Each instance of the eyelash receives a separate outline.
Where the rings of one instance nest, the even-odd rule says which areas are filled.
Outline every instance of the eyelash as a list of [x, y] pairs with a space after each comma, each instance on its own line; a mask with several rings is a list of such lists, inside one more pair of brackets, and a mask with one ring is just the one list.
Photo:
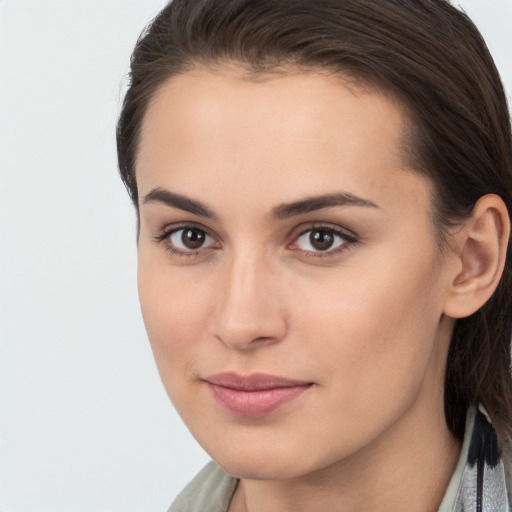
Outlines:
[[[298, 235], [294, 237], [294, 241], [287, 246], [293, 250], [302, 252], [307, 257], [319, 258], [323, 257], [326, 258], [336, 256], [354, 247], [359, 241], [355, 234], [339, 228], [323, 224], [313, 224], [302, 230]], [[292, 248], [291, 246], [296, 243], [301, 237], [310, 232], [316, 232], [314, 231], [328, 233], [344, 240], [339, 246], [338, 246], [333, 249], [328, 249], [324, 251], [319, 250], [317, 251], [309, 251], [298, 248]]]
[[[333, 257], [354, 247], [359, 241], [357, 237], [352, 233], [339, 228], [323, 224], [313, 224], [302, 230], [295, 236], [293, 241], [286, 247], [294, 251], [299, 251], [306, 257], [318, 258], [321, 257]], [[190, 223], [166, 228], [161, 233], [155, 237], [156, 241], [163, 244], [166, 250], [174, 256], [183, 257], [192, 257], [200, 255], [203, 251], [211, 249], [216, 249], [216, 247], [202, 247], [197, 250], [181, 250], [176, 248], [169, 240], [172, 235], [184, 230], [191, 229], [203, 233], [208, 237], [215, 239], [215, 237], [202, 227]], [[313, 231], [329, 233], [335, 237], [343, 238], [343, 242], [333, 249], [312, 251], [291, 247], [303, 236], [308, 233]]]
[[207, 249], [202, 247], [197, 250], [181, 250], [174, 247], [169, 238], [175, 233], [189, 229], [201, 232], [213, 239], [215, 238], [206, 230], [202, 227], [190, 223], [166, 228], [158, 235], [154, 238], [159, 242], [163, 244], [166, 250], [175, 256], [182, 257], [191, 257], [198, 256], [199, 254]]

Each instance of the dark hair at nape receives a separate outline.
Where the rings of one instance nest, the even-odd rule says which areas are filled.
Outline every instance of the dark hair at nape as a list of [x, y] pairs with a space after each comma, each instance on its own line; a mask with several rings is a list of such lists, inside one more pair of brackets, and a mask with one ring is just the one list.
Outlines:
[[[150, 100], [166, 80], [191, 68], [233, 62], [255, 73], [265, 73], [289, 67], [328, 70], [390, 93], [406, 107], [412, 123], [409, 152], [411, 168], [431, 178], [435, 186], [434, 221], [440, 233], [467, 217], [478, 199], [488, 193], [498, 194], [512, 212], [512, 145], [510, 120], [505, 93], [498, 72], [482, 37], [470, 19], [446, 0], [269, 0], [175, 0], [160, 12], [139, 38], [131, 59], [130, 81], [117, 128], [118, 159], [121, 176], [136, 207], [138, 198], [135, 168], [142, 121]], [[512, 254], [509, 246], [504, 274], [495, 294], [477, 313], [456, 322], [448, 359], [445, 386], [445, 413], [448, 426], [457, 437], [462, 437], [466, 411], [470, 404], [481, 402], [490, 414], [503, 447], [512, 447], [512, 392], [511, 363], [512, 305]]]

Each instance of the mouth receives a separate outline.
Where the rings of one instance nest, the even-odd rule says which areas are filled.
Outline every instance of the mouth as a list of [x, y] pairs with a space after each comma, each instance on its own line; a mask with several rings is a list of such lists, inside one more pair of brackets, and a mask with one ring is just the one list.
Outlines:
[[279, 409], [300, 396], [311, 387], [314, 383], [289, 379], [277, 376], [264, 374], [253, 374], [244, 376], [231, 372], [226, 372], [213, 375], [204, 379], [215, 401], [226, 411], [233, 415], [243, 417], [261, 417]]

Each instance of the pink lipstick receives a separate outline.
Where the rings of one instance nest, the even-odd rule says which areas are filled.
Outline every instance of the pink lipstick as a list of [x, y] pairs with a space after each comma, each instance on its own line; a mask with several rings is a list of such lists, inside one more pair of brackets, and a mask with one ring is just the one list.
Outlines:
[[232, 372], [226, 372], [213, 375], [205, 379], [214, 399], [225, 410], [233, 415], [247, 417], [257, 417], [266, 415], [278, 409], [301, 395], [311, 387], [312, 383], [308, 382], [292, 380], [277, 376], [262, 374], [252, 374], [245, 377]]

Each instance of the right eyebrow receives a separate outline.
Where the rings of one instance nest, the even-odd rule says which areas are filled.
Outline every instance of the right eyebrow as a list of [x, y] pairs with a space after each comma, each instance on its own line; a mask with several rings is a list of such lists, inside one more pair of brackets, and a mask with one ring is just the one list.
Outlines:
[[161, 203], [171, 207], [176, 208], [203, 217], [214, 220], [218, 220], [218, 216], [207, 206], [200, 202], [187, 197], [180, 194], [174, 193], [160, 187], [156, 187], [149, 192], [142, 200], [143, 204], [157, 203]]

